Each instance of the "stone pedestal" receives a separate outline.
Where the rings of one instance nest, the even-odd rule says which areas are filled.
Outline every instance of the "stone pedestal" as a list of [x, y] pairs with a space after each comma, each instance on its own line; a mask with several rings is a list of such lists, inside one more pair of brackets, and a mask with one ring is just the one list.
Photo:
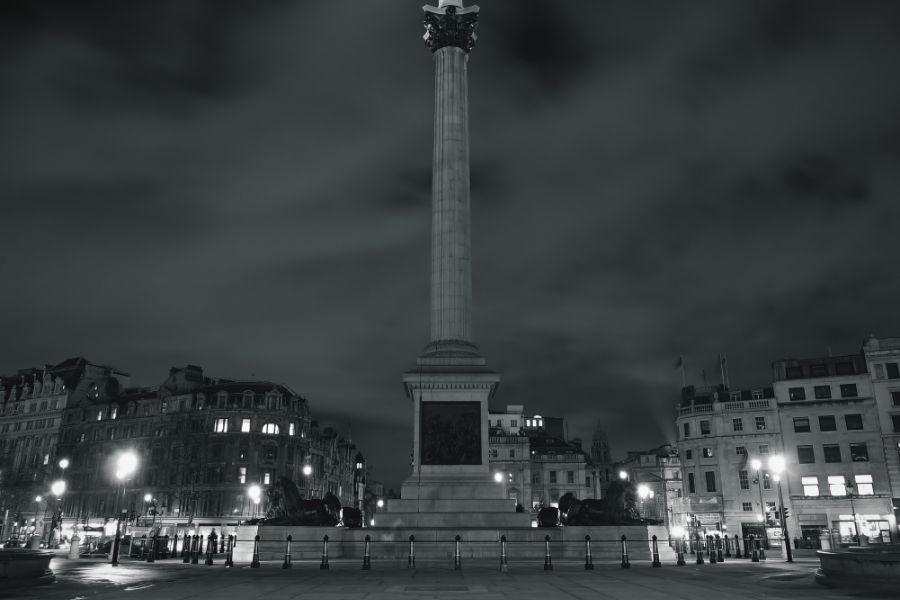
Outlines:
[[70, 546], [68, 553], [68, 559], [78, 559], [80, 555], [80, 545], [81, 541], [79, 536], [76, 534], [74, 534], [71, 539]]

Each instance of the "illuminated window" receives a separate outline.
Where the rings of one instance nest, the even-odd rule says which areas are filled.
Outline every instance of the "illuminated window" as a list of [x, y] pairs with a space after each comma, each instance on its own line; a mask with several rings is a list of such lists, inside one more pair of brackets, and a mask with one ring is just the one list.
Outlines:
[[862, 475], [855, 475], [855, 479], [858, 495], [862, 496], [865, 495], [874, 495], [873, 480], [871, 475], [864, 474]]
[[245, 432], [246, 433], [251, 431], [251, 419], [249, 418], [244, 418], [242, 419], [241, 428], [241, 432]]
[[288, 435], [290, 436], [294, 436], [295, 434], [295, 423], [291, 422], [292, 423], [289, 423]]
[[97, 414], [97, 419], [95, 420], [99, 421], [102, 420], [103, 415], [103, 411], [101, 409]]
[[267, 434], [279, 434], [279, 428], [277, 424], [273, 423], [264, 424], [262, 429], [262, 433]]
[[228, 418], [216, 418], [214, 424], [214, 432], [218, 433], [222, 433], [227, 432], [228, 428]]
[[833, 496], [847, 496], [847, 490], [844, 477], [840, 474], [835, 476], [828, 476], [828, 482], [830, 494]]
[[271, 475], [269, 472], [265, 472], [264, 475], [263, 481], [264, 485], [269, 485], [271, 482]]
[[771, 489], [771, 481], [770, 474], [766, 471], [765, 470], [762, 474], [763, 480], [763, 489], [767, 490]]
[[703, 447], [702, 450], [702, 456], [705, 458], [709, 458], [713, 457], [713, 448], [711, 447]]
[[246, 484], [247, 472], [247, 467], [239, 467], [239, 483], [244, 484]]
[[117, 416], [117, 406], [113, 406], [111, 409], [110, 415], [110, 419], [116, 420]]
[[819, 496], [819, 489], [818, 478], [814, 476], [801, 477], [801, 482], [803, 487], [804, 495], [810, 497], [815, 497]]

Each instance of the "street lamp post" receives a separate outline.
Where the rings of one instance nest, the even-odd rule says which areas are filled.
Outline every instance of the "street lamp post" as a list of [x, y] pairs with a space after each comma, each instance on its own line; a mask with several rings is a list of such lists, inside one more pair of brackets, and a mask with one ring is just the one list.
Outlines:
[[261, 487], [257, 485], [253, 485], [248, 488], [248, 495], [254, 504], [252, 517], [256, 519], [259, 504], [261, 496]]
[[751, 466], [756, 472], [756, 482], [758, 486], [760, 504], [761, 516], [759, 520], [761, 523], [764, 535], [764, 541], [765, 539], [764, 547], [768, 549], [769, 543], [766, 522], [766, 508], [763, 499], [762, 489], [763, 487], [763, 482], [760, 474], [760, 470], [762, 466], [762, 462], [758, 459], [753, 459], [751, 462]]
[[[125, 480], [133, 474], [137, 467], [137, 456], [132, 452], [124, 452], [119, 455], [116, 462], [116, 470], [115, 475], [118, 481], [122, 484], [123, 490], [123, 502], [125, 497]], [[118, 566], [118, 558], [122, 535], [121, 522], [121, 515], [119, 514], [118, 489], [117, 484], [116, 495], [116, 530], [112, 552], [111, 566]]]
[[856, 517], [855, 508], [853, 502], [853, 494], [854, 484], [846, 477], [847, 484], [846, 482], [845, 486], [850, 504], [852, 517], [853, 521], [856, 540], [856, 544], [859, 545], [860, 544], [860, 540], [857, 516]]
[[[57, 502], [52, 518], [51, 527], [48, 533], [47, 544], [47, 548], [50, 548], [54, 531], [58, 526], [61, 531], [61, 522], [62, 512], [59, 503], [66, 488], [66, 484], [64, 480], [58, 480], [52, 484], [51, 491]], [[56, 543], [54, 547], [58, 548], [60, 544]]]
[[781, 474], [784, 470], [785, 466], [784, 458], [780, 455], [772, 455], [769, 460], [769, 468], [774, 474], [777, 487], [783, 542], [786, 552], [786, 562], [793, 562], [791, 546], [787, 528], [781, 481]]
[[34, 528], [31, 536], [38, 536], [37, 525], [37, 520], [39, 513], [39, 503], [43, 500], [42, 496], [38, 495], [34, 499], [35, 508], [34, 513], [35, 514], [34, 519]]

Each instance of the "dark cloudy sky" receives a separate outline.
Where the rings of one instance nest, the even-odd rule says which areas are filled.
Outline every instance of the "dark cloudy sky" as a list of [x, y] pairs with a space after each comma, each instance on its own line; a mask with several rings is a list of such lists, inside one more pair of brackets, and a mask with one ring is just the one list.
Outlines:
[[[137, 384], [159, 384], [170, 366], [199, 363], [210, 376], [278, 380], [307, 396], [316, 417], [351, 432], [387, 484], [407, 475], [412, 413], [399, 379], [427, 342], [433, 65], [422, 38], [421, 0], [141, 1], [6, 0], [0, 9], [0, 240], [0, 373], [80, 356], [126, 369]], [[587, 437], [601, 418], [617, 455], [668, 440], [681, 377], [673, 364], [682, 353], [695, 383], [704, 367], [716, 383], [716, 354], [727, 351], [734, 387], [766, 385], [773, 358], [856, 352], [868, 333], [900, 335], [898, 209], [900, 194], [900, 4], [893, 1], [585, 1], [483, 0], [478, 42], [469, 64], [473, 201], [475, 341], [503, 378], [496, 406], [522, 403], [528, 412], [567, 416], [573, 434]]]

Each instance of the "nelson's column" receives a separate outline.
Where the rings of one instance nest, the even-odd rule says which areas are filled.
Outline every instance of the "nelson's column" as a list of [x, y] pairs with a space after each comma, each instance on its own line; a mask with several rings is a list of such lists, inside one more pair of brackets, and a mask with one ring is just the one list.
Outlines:
[[472, 297], [467, 83], [467, 60], [476, 38], [478, 6], [463, 7], [462, 0], [440, 0], [438, 7], [424, 5], [425, 43], [432, 52], [435, 68], [434, 138], [432, 199], [431, 289], [430, 294], [431, 340], [417, 360], [417, 367], [403, 375], [404, 389], [413, 402], [414, 424], [413, 474], [402, 484], [401, 499], [390, 500], [378, 523], [382, 526], [528, 526], [529, 515], [515, 512], [515, 501], [505, 499], [504, 483], [495, 482], [489, 470], [488, 447], [488, 402], [498, 387], [501, 376], [488, 368], [472, 339]]

